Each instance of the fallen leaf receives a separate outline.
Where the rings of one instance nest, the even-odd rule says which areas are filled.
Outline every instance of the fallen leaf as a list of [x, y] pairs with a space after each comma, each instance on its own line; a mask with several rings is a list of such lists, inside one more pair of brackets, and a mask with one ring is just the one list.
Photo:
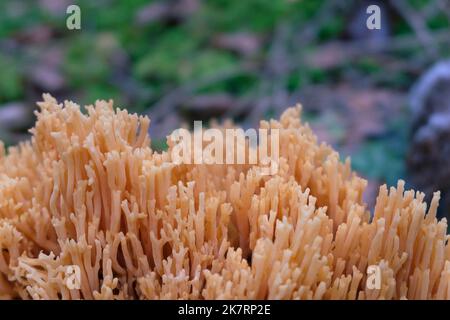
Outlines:
[[245, 32], [237, 32], [239, 33], [227, 34], [223, 34], [216, 36], [213, 40], [213, 45], [221, 49], [229, 50], [236, 53], [244, 56], [248, 56], [258, 52], [261, 46], [261, 39], [254, 34]]

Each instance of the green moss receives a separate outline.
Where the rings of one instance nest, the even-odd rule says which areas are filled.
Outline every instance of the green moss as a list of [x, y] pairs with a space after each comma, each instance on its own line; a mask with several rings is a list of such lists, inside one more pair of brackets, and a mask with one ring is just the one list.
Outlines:
[[12, 57], [0, 54], [0, 68], [1, 72], [0, 81], [0, 101], [6, 101], [18, 99], [22, 97], [24, 93], [23, 90], [22, 76], [20, 67], [20, 62], [16, 59]]

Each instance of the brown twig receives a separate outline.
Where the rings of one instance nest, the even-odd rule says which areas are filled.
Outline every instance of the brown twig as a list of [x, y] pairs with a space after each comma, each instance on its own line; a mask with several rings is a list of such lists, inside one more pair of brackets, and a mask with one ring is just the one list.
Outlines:
[[[271, 106], [278, 105], [284, 105], [287, 100], [287, 95], [283, 79], [289, 71], [289, 58], [286, 48], [291, 32], [291, 30], [286, 23], [280, 23], [274, 32], [272, 44], [268, 52], [267, 59], [260, 78], [261, 80], [259, 88], [257, 92], [257, 101], [248, 116], [247, 123], [251, 126], [256, 126]], [[282, 101], [275, 101], [275, 99], [280, 100]]]
[[168, 94], [164, 96], [157, 102], [153, 106], [148, 113], [151, 117], [152, 121], [158, 122], [167, 114], [174, 111], [174, 108], [177, 106], [191, 94], [195, 91], [207, 85], [209, 85], [226, 80], [244, 73], [253, 73], [255, 69], [245, 66], [239, 66], [239, 67], [228, 69], [222, 71], [178, 87], [179, 88], [172, 89]]
[[411, 27], [416, 34], [418, 39], [421, 43], [427, 53], [431, 56], [435, 58], [437, 57], [438, 53], [435, 42], [428, 29], [425, 20], [420, 13], [413, 9], [406, 1], [402, 0], [391, 0], [390, 3], [405, 20]]

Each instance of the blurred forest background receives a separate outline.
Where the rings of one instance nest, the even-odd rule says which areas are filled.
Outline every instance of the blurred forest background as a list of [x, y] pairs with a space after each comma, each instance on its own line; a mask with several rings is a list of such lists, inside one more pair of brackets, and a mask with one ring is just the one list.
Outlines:
[[[27, 138], [27, 130], [34, 122], [33, 110], [43, 91], [49, 92], [59, 99], [68, 99], [84, 104], [91, 104], [97, 99], [114, 99], [116, 105], [140, 113], [147, 113], [152, 119], [151, 131], [154, 147], [163, 149], [166, 135], [181, 124], [195, 119], [232, 118], [245, 127], [255, 126], [260, 119], [278, 116], [285, 108], [301, 101], [304, 107], [304, 118], [313, 128], [321, 140], [331, 144], [340, 151], [342, 157], [351, 156], [353, 168], [369, 180], [366, 198], [371, 205], [380, 183], [396, 184], [397, 179], [404, 178], [429, 193], [439, 187], [445, 192], [450, 183], [450, 166], [441, 157], [445, 147], [449, 156], [450, 118], [440, 114], [450, 107], [450, 68], [444, 61], [450, 54], [450, 0], [393, 0], [389, 1], [339, 0], [159, 0], [153, 1], [135, 0], [119, 1], [109, 0], [85, 1], [51, 0], [9, 0], [0, 2], [0, 139], [10, 145]], [[382, 30], [368, 30], [366, 26], [366, 9], [372, 3], [381, 7]], [[72, 3], [81, 7], [81, 30], [67, 30], [66, 25], [66, 9]], [[441, 113], [431, 119], [437, 109]], [[411, 101], [421, 102], [415, 107]]]

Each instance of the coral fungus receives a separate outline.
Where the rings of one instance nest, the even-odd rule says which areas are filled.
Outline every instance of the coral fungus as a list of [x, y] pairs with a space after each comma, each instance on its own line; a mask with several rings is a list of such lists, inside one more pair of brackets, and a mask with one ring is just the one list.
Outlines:
[[[440, 193], [435, 194], [428, 209], [422, 192], [406, 191], [401, 180], [396, 188], [381, 187], [373, 214], [369, 212], [361, 198], [367, 182], [352, 172], [349, 161], [341, 162], [338, 153], [325, 144], [319, 144], [309, 127], [300, 122], [301, 107], [289, 108], [278, 121], [261, 121], [261, 128], [280, 128], [279, 172], [272, 176], [261, 175], [259, 165], [239, 165], [173, 164], [170, 150], [160, 153], [152, 151], [147, 133], [151, 120], [112, 107], [112, 102], [98, 101], [83, 112], [72, 102], [59, 103], [49, 95], [44, 95], [31, 140], [6, 150], [0, 146], [0, 297], [30, 299], [389, 299], [450, 299], [450, 249], [446, 221], [435, 219]], [[380, 285], [376, 289], [368, 286], [368, 266], [376, 266], [380, 272]], [[74, 287], [67, 284], [68, 270], [78, 269], [79, 285]]]

